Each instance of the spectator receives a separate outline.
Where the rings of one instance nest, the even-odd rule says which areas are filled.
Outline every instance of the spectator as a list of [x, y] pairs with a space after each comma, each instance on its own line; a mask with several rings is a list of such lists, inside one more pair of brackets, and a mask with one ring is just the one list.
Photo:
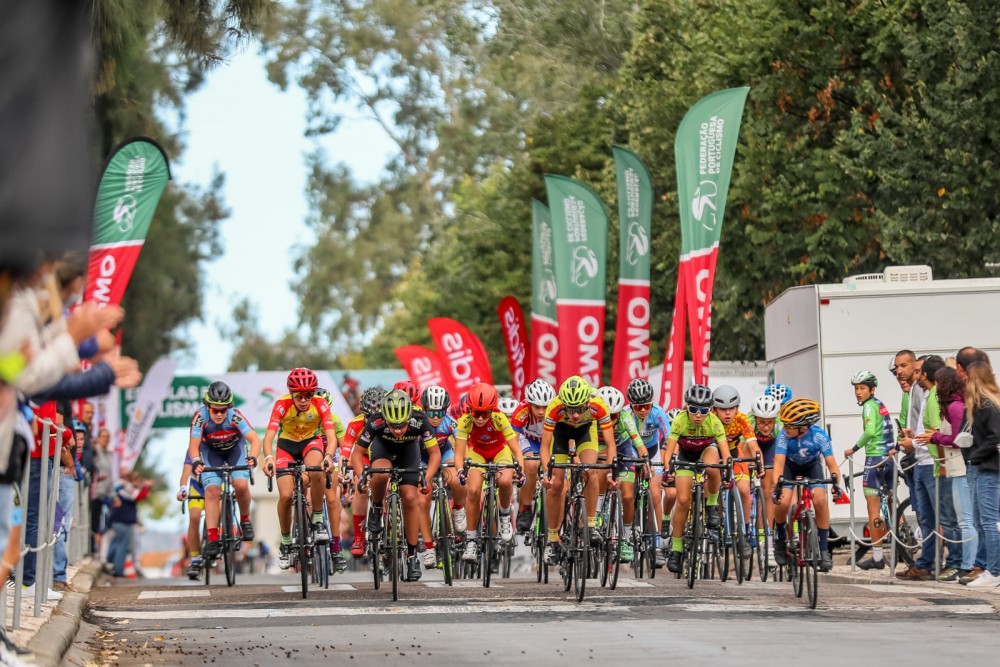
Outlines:
[[108, 528], [107, 515], [107, 502], [113, 494], [112, 465], [112, 453], [110, 449], [110, 431], [103, 427], [98, 432], [93, 454], [92, 479], [90, 491], [91, 530], [93, 541], [93, 554], [100, 555], [102, 546], [102, 537]]
[[897, 373], [901, 372], [910, 384], [908, 406], [901, 444], [905, 450], [913, 449], [916, 459], [916, 464], [912, 470], [912, 484], [910, 484], [910, 494], [921, 534], [926, 540], [922, 546], [920, 557], [906, 570], [895, 575], [902, 579], [922, 581], [932, 579], [931, 570], [934, 565], [934, 548], [928, 548], [932, 540], [927, 538], [935, 533], [937, 527], [934, 509], [934, 462], [927, 447], [916, 442], [915, 436], [924, 432], [923, 418], [927, 395], [918, 381], [926, 354], [913, 361], [908, 378], [905, 370], [897, 365]]
[[[972, 503], [977, 529], [981, 529], [986, 548], [984, 572], [967, 584], [971, 587], [990, 589], [1000, 586], [1000, 509], [998, 501], [1000, 497], [1000, 423], [1000, 391], [991, 367], [987, 363], [974, 361], [964, 367], [968, 378], [965, 387], [966, 405], [966, 418], [971, 421], [973, 441], [969, 454], [970, 468], [970, 483], [975, 484], [972, 488]], [[963, 363], [959, 357], [959, 367]]]
[[[915, 382], [914, 376], [916, 361], [916, 354], [909, 350], [902, 350], [896, 354], [891, 370], [903, 393], [903, 397], [898, 420], [900, 429], [906, 428], [908, 424], [910, 397], [909, 393]], [[916, 454], [912, 440], [904, 437], [901, 432], [899, 445], [905, 453], [899, 463], [901, 476], [909, 489], [913, 489], [913, 470], [916, 465]]]
[[86, 428], [81, 422], [75, 421], [73, 428], [73, 442], [64, 442], [61, 454], [61, 472], [55, 524], [55, 531], [58, 536], [53, 550], [53, 590], [64, 592], [71, 589], [67, 579], [67, 568], [68, 564], [67, 543], [74, 516], [75, 496], [78, 482], [83, 481], [78, 458], [83, 446], [83, 438]]
[[133, 548], [135, 527], [138, 523], [138, 502], [142, 501], [149, 493], [152, 483], [141, 478], [138, 473], [123, 467], [120, 471], [119, 481], [116, 485], [111, 507], [110, 520], [113, 534], [107, 557], [111, 564], [111, 573], [116, 577], [125, 577], [125, 565], [128, 554], [134, 552]]

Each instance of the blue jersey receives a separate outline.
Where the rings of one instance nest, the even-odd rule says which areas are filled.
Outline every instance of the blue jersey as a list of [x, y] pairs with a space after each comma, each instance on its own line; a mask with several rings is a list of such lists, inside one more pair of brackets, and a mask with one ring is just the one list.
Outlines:
[[190, 433], [190, 437], [199, 439], [202, 445], [216, 451], [227, 451], [244, 442], [247, 435], [252, 432], [252, 427], [240, 411], [234, 408], [230, 408], [225, 418], [221, 424], [216, 424], [211, 420], [208, 407], [202, 405], [193, 416]]
[[[442, 457], [443, 462], [446, 458], [446, 454], [452, 451], [452, 443], [457, 431], [457, 423], [454, 418], [446, 414], [438, 427], [434, 429], [433, 433], [437, 440]], [[428, 461], [429, 455], [426, 448], [421, 448], [421, 458], [425, 465]]]
[[834, 456], [831, 439], [826, 431], [816, 425], [812, 425], [804, 434], [796, 438], [789, 438], [784, 430], [778, 435], [775, 455], [785, 455], [788, 460], [798, 465], [810, 464], [822, 457]]
[[669, 437], [670, 425], [666, 417], [666, 413], [660, 405], [653, 404], [651, 411], [645, 420], [640, 421], [638, 417], [632, 412], [640, 436], [644, 442], [648, 451], [652, 454], [665, 444]]

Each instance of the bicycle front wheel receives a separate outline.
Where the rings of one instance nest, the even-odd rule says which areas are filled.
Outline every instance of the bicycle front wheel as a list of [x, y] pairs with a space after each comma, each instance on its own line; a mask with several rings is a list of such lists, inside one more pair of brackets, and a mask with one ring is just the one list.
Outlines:
[[220, 538], [223, 554], [224, 568], [227, 584], [230, 587], [234, 586], [236, 579], [235, 556], [235, 541], [239, 539], [234, 523], [233, 508], [233, 500], [228, 497], [224, 497], [223, 505], [224, 511], [222, 527], [223, 532]]
[[536, 566], [536, 576], [539, 583], [548, 583], [548, 565], [545, 559], [545, 549], [548, 539], [547, 518], [544, 505], [545, 491], [544, 487], [540, 487], [540, 491], [536, 495], [536, 500], [533, 504], [536, 517], [532, 524], [534, 529], [533, 540], [533, 547], [535, 552]]
[[497, 561], [497, 539], [499, 520], [496, 493], [496, 486], [488, 485], [483, 513], [483, 524], [481, 528], [483, 535], [483, 586], [489, 588], [494, 565]]
[[634, 555], [631, 565], [634, 579], [642, 579], [644, 574], [646, 533], [650, 531], [646, 528], [647, 506], [647, 500], [645, 491], [637, 490], [635, 498], [635, 508], [632, 529], [632, 543]]
[[656, 570], [656, 552], [657, 538], [656, 519], [655, 512], [657, 511], [654, 505], [651, 491], [647, 490], [642, 493], [645, 497], [645, 509], [644, 532], [642, 536], [642, 546], [641, 553], [637, 553], [636, 557], [643, 556], [645, 561], [645, 567], [648, 573], [648, 577], [651, 579], [655, 578]]
[[447, 502], [446, 494], [442, 492], [437, 497], [435, 514], [436, 518], [434, 531], [435, 536], [436, 556], [442, 567], [445, 585], [452, 586], [453, 568], [451, 542], [452, 534], [450, 516], [450, 509]]
[[611, 497], [612, 506], [609, 515], [611, 520], [606, 524], [607, 528], [607, 536], [605, 542], [605, 568], [610, 581], [609, 583], [612, 590], [616, 589], [620, 570], [623, 533], [622, 499], [620, 490], [616, 490]]
[[590, 567], [591, 559], [590, 538], [585, 500], [582, 496], [576, 499], [575, 504], [574, 519], [576, 523], [576, 543], [573, 547], [574, 553], [573, 583], [577, 601], [582, 601], [585, 593], [586, 582]]
[[390, 558], [389, 563], [389, 571], [392, 581], [392, 597], [394, 601], [398, 600], [398, 586], [401, 574], [401, 569], [403, 565], [401, 555], [401, 520], [400, 499], [395, 493], [391, 493], [387, 502], [388, 510], [388, 545]]
[[818, 570], [821, 558], [815, 515], [810, 511], [804, 517], [804, 521], [800, 520], [801, 532], [801, 544], [803, 544], [804, 562], [803, 573], [809, 607], [814, 610], [817, 606], [818, 592]]
[[[756, 558], [760, 580], [766, 583], [769, 572], [768, 544], [770, 535], [770, 528], [768, 524], [764, 492], [759, 486], [754, 492], [753, 499], [753, 512], [754, 520], [751, 525], [754, 531], [753, 538], [756, 542]], [[747, 573], [749, 578], [752, 573]]]
[[684, 560], [686, 571], [687, 587], [692, 590], [697, 577], [701, 564], [701, 553], [704, 527], [702, 523], [702, 493], [699, 486], [693, 494], [689, 519], [690, 523], [687, 529], [688, 541], [684, 546], [686, 551]]
[[728, 495], [729, 499], [728, 508], [730, 536], [736, 580], [738, 584], [742, 584], [744, 580], [748, 578], [749, 558], [745, 558], [743, 554], [747, 546], [747, 537], [745, 527], [742, 499], [738, 487], [734, 484]]
[[[295, 508], [295, 523], [298, 534], [296, 541], [298, 549], [298, 564], [301, 580], [302, 597], [307, 599], [310, 575], [309, 560], [309, 518], [306, 511], [303, 494], [301, 488], [296, 495]], [[297, 479], [297, 485], [302, 483]]]

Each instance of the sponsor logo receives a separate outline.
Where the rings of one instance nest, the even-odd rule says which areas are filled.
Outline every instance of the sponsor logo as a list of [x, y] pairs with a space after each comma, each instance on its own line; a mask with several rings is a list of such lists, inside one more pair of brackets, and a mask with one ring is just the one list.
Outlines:
[[544, 268], [540, 286], [540, 299], [542, 304], [546, 306], [554, 306], [557, 298], [557, 285], [554, 272], [548, 268]]
[[595, 253], [589, 247], [581, 245], [574, 248], [571, 268], [573, 284], [581, 288], [585, 287], [597, 275], [599, 267], [599, 263]]
[[646, 231], [643, 225], [637, 222], [633, 222], [629, 225], [626, 260], [629, 264], [634, 266], [643, 258], [649, 255], [649, 239]]
[[703, 180], [696, 189], [692, 198], [691, 205], [692, 212], [696, 220], [707, 230], [711, 231], [715, 229], [717, 222], [717, 205], [716, 201], [718, 193], [718, 185], [712, 180]]
[[134, 196], [126, 194], [119, 198], [116, 203], [113, 212], [113, 219], [119, 230], [123, 235], [128, 232], [133, 228], [135, 212], [138, 204]]

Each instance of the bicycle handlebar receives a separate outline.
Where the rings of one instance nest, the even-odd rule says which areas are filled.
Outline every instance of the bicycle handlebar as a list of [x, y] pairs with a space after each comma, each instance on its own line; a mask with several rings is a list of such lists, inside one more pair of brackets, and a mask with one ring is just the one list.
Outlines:
[[325, 473], [325, 484], [327, 489], [332, 488], [332, 476], [330, 470], [325, 469], [321, 466], [306, 466], [302, 464], [286, 467], [287, 468], [276, 469], [273, 476], [268, 477], [268, 490], [270, 493], [273, 489], [273, 480], [277, 477], [300, 474], [304, 473], [321, 472]]
[[231, 472], [248, 471], [250, 484], [254, 485], [255, 481], [252, 467], [248, 465], [233, 466], [227, 465], [212, 467], [203, 467], [200, 475], [199, 476], [199, 483], [201, 483], [202, 476], [206, 473], [222, 473]]
[[832, 476], [827, 479], [813, 479], [798, 477], [791, 479], [782, 478], [776, 482], [775, 487], [793, 486], [799, 486], [824, 485], [829, 484], [834, 485], [838, 484], [838, 479]]
[[425, 472], [426, 468], [422, 467], [414, 468], [399, 468], [395, 467], [385, 468], [372, 468], [366, 465], [363, 470], [361, 478], [359, 482], [360, 486], [367, 487], [372, 475], [379, 474], [386, 474], [394, 476], [400, 476], [404, 474], [416, 472], [420, 475], [419, 480], [421, 488], [426, 486]]

